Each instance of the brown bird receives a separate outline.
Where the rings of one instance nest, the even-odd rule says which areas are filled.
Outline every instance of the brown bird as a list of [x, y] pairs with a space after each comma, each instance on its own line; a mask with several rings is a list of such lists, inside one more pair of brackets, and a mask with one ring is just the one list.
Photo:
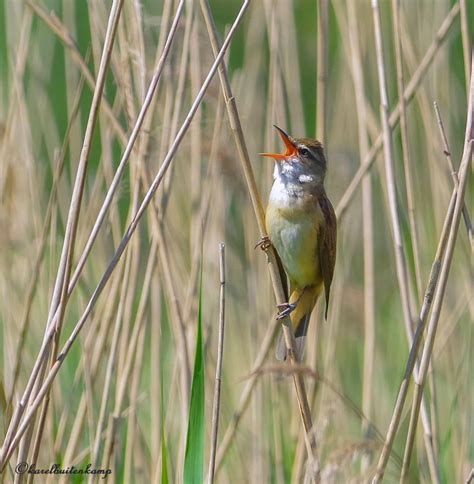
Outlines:
[[[266, 228], [271, 242], [277, 252], [280, 271], [288, 300], [288, 288], [284, 270], [288, 276], [290, 290], [288, 303], [279, 306], [280, 312], [278, 318], [282, 318], [289, 314], [295, 334], [297, 346], [297, 356], [300, 361], [311, 313], [324, 287], [325, 295], [325, 318], [327, 319], [330, 289], [335, 266], [337, 226], [334, 210], [325, 192], [324, 183], [327, 167], [322, 144], [317, 140], [306, 138], [293, 138], [276, 126], [286, 146], [285, 154], [265, 153], [261, 155], [275, 158], [274, 180], [266, 212]], [[286, 348], [282, 333], [276, 351], [276, 358], [283, 361], [286, 357]]]

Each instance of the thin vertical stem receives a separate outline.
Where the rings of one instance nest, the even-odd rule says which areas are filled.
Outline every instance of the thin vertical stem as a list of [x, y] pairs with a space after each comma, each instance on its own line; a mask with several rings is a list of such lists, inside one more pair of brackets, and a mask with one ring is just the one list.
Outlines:
[[400, 21], [400, 0], [392, 0], [392, 10], [394, 26], [396, 67], [397, 71], [397, 86], [399, 99], [400, 113], [400, 127], [402, 147], [403, 161], [405, 177], [408, 214], [413, 251], [415, 270], [415, 277], [418, 296], [420, 296], [422, 290], [420, 257], [417, 230], [415, 217], [414, 198], [412, 180], [410, 152], [409, 148], [408, 129], [406, 109], [406, 102], [403, 94], [405, 89], [403, 68]]
[[[367, 172], [362, 181], [363, 244], [364, 268], [364, 348], [362, 406], [362, 410], [367, 419], [371, 420], [372, 408], [372, 395], [375, 340], [375, 298], [374, 275], [374, 246], [373, 223], [372, 190], [371, 173]], [[369, 142], [367, 128], [367, 113], [364, 89], [364, 79], [357, 23], [356, 10], [353, 0], [349, 0], [348, 5], [349, 34], [351, 51], [351, 71], [354, 85], [357, 110], [360, 160], [364, 160], [369, 150]], [[367, 439], [370, 427], [364, 419], [362, 429]], [[369, 459], [365, 458], [362, 462], [362, 472], [366, 471]]]
[[[434, 106], [443, 146], [444, 152], [446, 156], [450, 170], [454, 185], [457, 189], [459, 183], [458, 176], [453, 163], [448, 141], [437, 102], [435, 100]], [[474, 233], [472, 224], [465, 202], [463, 205], [462, 212], [471, 245], [471, 249], [474, 244]]]
[[328, 66], [328, 0], [318, 0], [317, 42], [317, 94], [316, 117], [316, 138], [321, 141], [324, 146], [327, 142], [327, 106]]
[[208, 484], [212, 484], [214, 480], [216, 455], [219, 419], [220, 404], [221, 382], [222, 364], [223, 360], [224, 340], [225, 310], [225, 246], [222, 242], [219, 247], [220, 290], [219, 317], [218, 349], [217, 358], [213, 409], [212, 420], [211, 443], [211, 448], [208, 479]]
[[239, 402], [227, 427], [217, 452], [216, 463], [216, 471], [220, 469], [224, 458], [236, 433], [237, 428], [246, 409], [250, 400], [252, 393], [261, 374], [259, 371], [263, 364], [265, 359], [270, 351], [272, 342], [280, 324], [274, 317], [267, 326], [267, 330], [262, 340], [260, 348], [250, 372], [250, 376], [241, 394]]
[[472, 44], [469, 29], [469, 24], [467, 12], [467, 4], [466, 0], [459, 0], [460, 10], [461, 35], [462, 39], [463, 49], [463, 53], [465, 76], [466, 90], [468, 94], [469, 89], [471, 66]]

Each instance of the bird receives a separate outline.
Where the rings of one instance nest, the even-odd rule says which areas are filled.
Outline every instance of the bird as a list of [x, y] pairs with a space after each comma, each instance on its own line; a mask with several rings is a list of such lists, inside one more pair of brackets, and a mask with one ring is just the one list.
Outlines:
[[[287, 303], [278, 306], [279, 312], [278, 319], [290, 316], [296, 340], [296, 357], [301, 361], [311, 313], [320, 295], [324, 290], [325, 300], [325, 319], [327, 319], [331, 284], [333, 279], [336, 258], [337, 228], [336, 214], [324, 188], [327, 165], [323, 147], [319, 141], [311, 138], [294, 138], [275, 125], [287, 149], [283, 154], [275, 153], [260, 153], [261, 156], [270, 157], [275, 160], [273, 182], [265, 215], [265, 223], [268, 236], [267, 242], [272, 244], [276, 252], [277, 263], [284, 287]], [[275, 351], [276, 360], [284, 361], [288, 354], [282, 332]]]

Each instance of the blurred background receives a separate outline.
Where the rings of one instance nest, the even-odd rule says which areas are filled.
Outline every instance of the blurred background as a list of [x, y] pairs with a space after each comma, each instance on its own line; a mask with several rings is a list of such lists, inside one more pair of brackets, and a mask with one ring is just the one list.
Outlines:
[[[115, 482], [162, 482], [164, 441], [170, 482], [181, 482], [198, 317], [198, 301], [201, 294], [205, 371], [205, 471], [208, 464], [217, 346], [219, 299], [219, 242], [226, 245], [226, 314], [216, 482], [304, 482], [306, 453], [292, 378], [274, 372], [275, 303], [263, 252], [253, 249], [260, 236], [216, 74], [165, 177], [113, 275], [71, 349], [53, 385], [42, 431], [35, 447], [36, 420], [27, 462], [37, 448], [37, 468], [56, 462], [79, 466], [95, 461], [113, 469]], [[252, 165], [264, 205], [272, 182], [273, 161], [260, 158], [257, 153], [282, 149], [272, 123], [294, 135], [323, 138], [328, 162], [326, 190], [338, 214], [338, 247], [328, 320], [324, 322], [321, 303], [313, 313], [304, 361], [319, 377], [305, 377], [315, 426], [322, 482], [364, 482], [375, 470], [409, 352], [396, 267], [383, 155], [380, 142], [381, 123], [373, 15], [369, 1], [264, 0], [252, 2], [230, 45], [226, 62]], [[36, 359], [44, 333], [62, 246], [70, 201], [112, 1], [0, 0], [0, 355], [0, 424], [2, 441]], [[400, 38], [407, 134], [404, 152], [398, 117], [392, 124], [393, 156], [398, 216], [400, 221], [411, 325], [417, 320], [453, 187], [433, 104], [438, 103], [455, 169], [459, 166], [464, 143], [474, 11], [472, 2], [434, 1], [400, 2], [398, 32], [392, 2], [380, 1], [389, 109], [392, 113], [400, 99], [395, 49]], [[473, 313], [472, 254], [465, 223], [461, 221], [437, 334], [408, 482], [465, 482], [473, 462]], [[199, 2], [187, 1], [151, 107], [102, 228], [65, 310], [60, 348], [74, 328], [168, 150], [210, 68], [213, 57]], [[72, 264], [74, 270], [100, 209], [140, 109], [177, 7], [178, 1], [124, 1], [91, 150]], [[398, 481], [413, 397], [410, 390], [386, 474], [386, 482]], [[210, 5], [221, 39], [234, 20], [242, 2], [212, 0]], [[368, 174], [347, 200], [343, 195], [376, 139], [380, 145]], [[14, 480], [15, 453], [2, 476], [5, 483]], [[327, 55], [327, 63], [318, 79], [318, 49]], [[426, 434], [430, 434], [435, 468], [428, 464]], [[327, 35], [317, 36], [327, 6]], [[472, 216], [472, 182], [466, 193], [466, 206]]]

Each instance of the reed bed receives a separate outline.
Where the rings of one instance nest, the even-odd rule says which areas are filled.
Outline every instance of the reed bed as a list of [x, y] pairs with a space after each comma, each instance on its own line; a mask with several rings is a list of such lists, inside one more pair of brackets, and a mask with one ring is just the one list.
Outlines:
[[[465, 0], [426, 2], [332, 0], [300, 1], [117, 0], [78, 2], [66, 0], [1, 0], [0, 5], [0, 325], [0, 482], [98, 482], [102, 475], [21, 473], [23, 462], [38, 468], [110, 469], [109, 482], [119, 482], [469, 482], [473, 464], [473, 299], [472, 156], [474, 132], [473, 5]], [[288, 349], [295, 347], [288, 321], [275, 321], [276, 303], [285, 299], [271, 246], [264, 254], [254, 246], [265, 235], [264, 208], [272, 180], [273, 163], [257, 153], [280, 149], [274, 123], [296, 136], [316, 137], [324, 142], [328, 163], [327, 191], [338, 215], [338, 249], [328, 320], [324, 322], [322, 304], [314, 310], [304, 361], [275, 364], [274, 336], [283, 328]]]

